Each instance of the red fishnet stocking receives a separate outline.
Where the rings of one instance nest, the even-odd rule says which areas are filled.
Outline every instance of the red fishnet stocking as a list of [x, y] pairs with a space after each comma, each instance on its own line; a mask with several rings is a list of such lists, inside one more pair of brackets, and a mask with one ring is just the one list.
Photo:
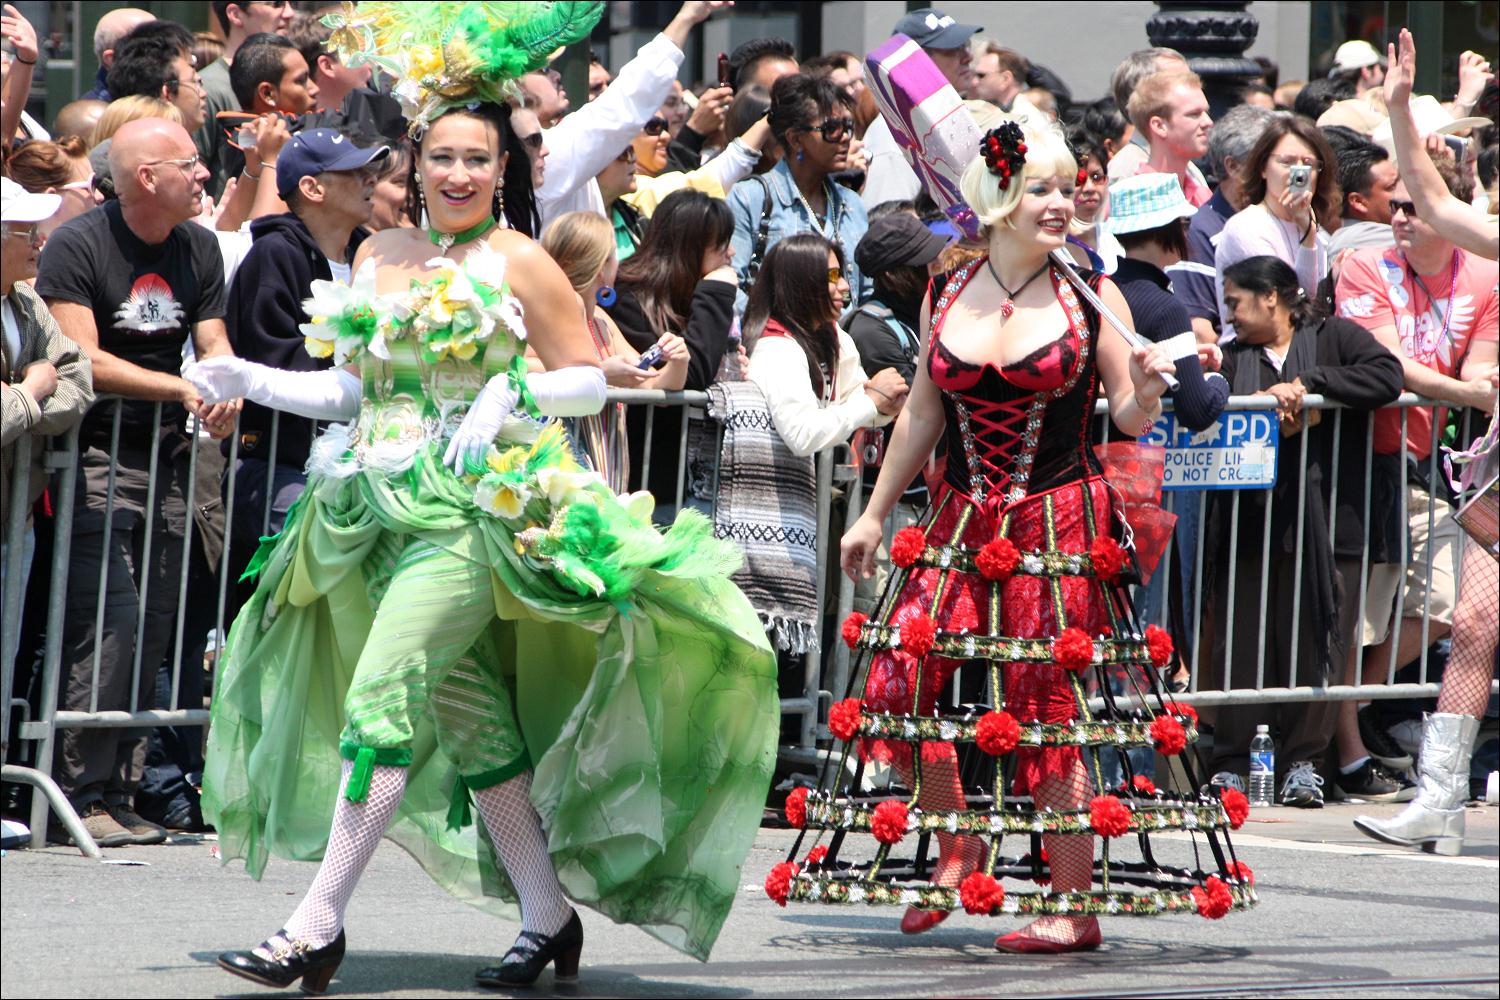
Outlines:
[[1443, 677], [1437, 707], [1438, 713], [1461, 714], [1482, 718], [1489, 702], [1494, 658], [1500, 631], [1500, 565], [1467, 536], [1464, 541], [1459, 598], [1455, 610], [1451, 633], [1452, 649]]
[[[966, 810], [967, 804], [955, 757], [949, 756], [930, 761], [924, 756], [921, 767], [921, 786], [916, 802], [926, 812]], [[933, 884], [946, 887], [957, 887], [965, 876], [978, 868], [983, 856], [984, 847], [982, 838], [938, 832], [939, 858], [931, 880]], [[901, 774], [909, 784], [912, 778], [911, 774]]]
[[[1065, 836], [1048, 834], [1043, 837], [1051, 874], [1051, 889], [1055, 893], [1087, 890], [1092, 884], [1094, 845], [1092, 836]], [[1066, 775], [1042, 777], [1032, 790], [1037, 809], [1072, 810], [1086, 808], [1093, 788], [1082, 761], [1078, 759]], [[1072, 944], [1089, 932], [1097, 923], [1096, 919], [1044, 915], [1018, 931], [1024, 936], [1061, 944]]]

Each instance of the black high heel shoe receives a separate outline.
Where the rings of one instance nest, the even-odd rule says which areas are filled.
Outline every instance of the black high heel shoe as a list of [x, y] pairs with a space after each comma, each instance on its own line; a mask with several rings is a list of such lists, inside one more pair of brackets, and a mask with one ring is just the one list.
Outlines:
[[575, 910], [569, 921], [557, 934], [550, 936], [524, 930], [506, 956], [518, 955], [522, 960], [479, 969], [474, 979], [479, 986], [497, 988], [522, 987], [533, 985], [548, 964], [554, 964], [554, 979], [559, 982], [576, 982], [583, 940], [583, 927]]
[[[270, 940], [263, 945], [271, 954], [270, 960], [250, 951], [225, 952], [218, 957], [217, 964], [228, 972], [263, 985], [274, 987], [286, 987], [300, 979], [303, 992], [319, 995], [326, 990], [345, 953], [345, 936], [342, 929], [334, 942], [314, 950], [298, 940], [272, 946]], [[284, 930], [275, 935], [283, 941], [288, 940]]]

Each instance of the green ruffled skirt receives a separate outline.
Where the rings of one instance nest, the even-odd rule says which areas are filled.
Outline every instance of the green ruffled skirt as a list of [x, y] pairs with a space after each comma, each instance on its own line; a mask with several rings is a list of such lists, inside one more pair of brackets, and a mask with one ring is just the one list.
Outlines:
[[[490, 668], [511, 685], [514, 719], [495, 719], [497, 731], [518, 729], [533, 770], [532, 800], [541, 817], [561, 884], [575, 901], [641, 929], [691, 956], [706, 959], [738, 890], [741, 866], [758, 828], [774, 760], [779, 717], [774, 658], [753, 608], [728, 578], [738, 555], [713, 539], [707, 521], [690, 510], [664, 535], [650, 527], [649, 513], [595, 484], [579, 490], [524, 470], [525, 516], [507, 521], [478, 509], [473, 487], [442, 468], [428, 448], [403, 472], [352, 470], [312, 476], [281, 534], [262, 547], [257, 588], [234, 624], [216, 677], [203, 798], [204, 814], [218, 829], [223, 859], [242, 859], [257, 878], [271, 856], [318, 861], [326, 846], [340, 779], [350, 688], [394, 569], [414, 544], [488, 568], [496, 616], [469, 655], [499, 658]], [[435, 709], [414, 716], [406, 794], [388, 833], [448, 892], [498, 915], [516, 916], [515, 894], [481, 824], [468, 824], [463, 769]]]

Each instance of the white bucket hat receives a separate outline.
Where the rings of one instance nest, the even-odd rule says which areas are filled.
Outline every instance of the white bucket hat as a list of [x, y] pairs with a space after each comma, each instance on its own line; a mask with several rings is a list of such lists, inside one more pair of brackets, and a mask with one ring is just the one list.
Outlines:
[[1179, 178], [1173, 173], [1145, 173], [1122, 179], [1109, 186], [1110, 215], [1102, 224], [1105, 231], [1117, 235], [1159, 228], [1174, 219], [1189, 218], [1198, 210], [1186, 199]]

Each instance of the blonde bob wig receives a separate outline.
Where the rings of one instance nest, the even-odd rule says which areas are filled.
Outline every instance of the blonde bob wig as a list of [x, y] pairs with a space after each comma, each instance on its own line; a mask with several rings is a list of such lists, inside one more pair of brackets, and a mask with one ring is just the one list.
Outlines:
[[1072, 179], [1077, 172], [1077, 163], [1058, 126], [1050, 122], [1031, 122], [1029, 118], [1013, 119], [1021, 126], [1027, 151], [1024, 168], [1005, 190], [1000, 187], [998, 177], [990, 171], [983, 155], [978, 155], [969, 163], [960, 180], [961, 193], [987, 234], [993, 227], [1003, 222], [1014, 229], [1010, 218], [1030, 181], [1060, 176]]
[[560, 267], [574, 290], [582, 294], [598, 276], [615, 252], [614, 231], [611, 222], [596, 212], [577, 211], [566, 213], [558, 217], [548, 226], [541, 239], [541, 245]]

